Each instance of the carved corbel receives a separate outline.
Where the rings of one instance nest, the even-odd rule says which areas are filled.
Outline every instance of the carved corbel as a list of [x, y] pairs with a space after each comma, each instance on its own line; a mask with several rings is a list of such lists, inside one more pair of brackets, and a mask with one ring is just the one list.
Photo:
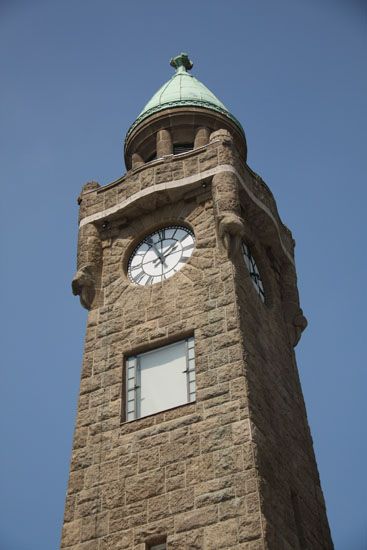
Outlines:
[[79, 295], [81, 305], [90, 311], [96, 301], [100, 285], [101, 272], [102, 262], [102, 251], [101, 240], [97, 228], [92, 224], [87, 224], [79, 229], [78, 246], [78, 250], [77, 271], [72, 281], [72, 290], [74, 295]]
[[307, 320], [303, 314], [303, 310], [299, 307], [298, 309], [292, 320], [292, 334], [293, 346], [295, 347], [299, 341], [301, 337], [302, 332], [304, 331], [308, 324]]
[[295, 347], [300, 340], [302, 332], [307, 326], [307, 320], [299, 304], [299, 297], [297, 287], [296, 276], [294, 266], [288, 264], [283, 266], [281, 276], [281, 290], [283, 306], [284, 316], [291, 345]]
[[244, 224], [242, 218], [233, 212], [227, 212], [218, 216], [218, 234], [224, 247], [227, 251], [229, 257], [233, 258], [239, 251], [241, 247], [241, 242], [244, 235]]
[[79, 295], [81, 305], [87, 309], [91, 309], [96, 293], [96, 282], [95, 271], [92, 265], [85, 265], [78, 270], [74, 277], [72, 281], [72, 290], [74, 295]]
[[230, 172], [216, 174], [213, 178], [212, 186], [215, 216], [216, 216], [218, 236], [220, 240], [227, 252], [229, 258], [234, 258], [241, 246], [241, 242], [245, 232], [244, 222], [241, 216], [241, 212], [239, 196], [238, 183], [236, 176]]

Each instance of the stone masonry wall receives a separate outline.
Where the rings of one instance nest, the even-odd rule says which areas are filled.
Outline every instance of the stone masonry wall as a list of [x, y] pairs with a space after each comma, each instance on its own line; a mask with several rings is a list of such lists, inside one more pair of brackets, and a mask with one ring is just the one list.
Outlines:
[[[199, 204], [194, 200], [166, 207], [135, 220], [112, 239], [103, 241], [103, 265], [102, 286], [105, 304], [89, 313], [78, 413], [62, 543], [62, 548], [93, 550], [145, 549], [145, 542], [166, 534], [169, 550], [229, 548], [258, 549], [263, 547], [259, 495], [249, 421], [241, 334], [239, 330], [232, 264], [217, 245], [211, 199]], [[122, 371], [124, 354], [160, 345], [194, 332], [195, 338], [197, 383], [197, 402], [128, 423], [123, 423]], [[178, 273], [163, 284], [145, 288], [129, 284], [123, 271], [123, 260], [133, 240], [158, 224], [170, 223], [172, 219], [188, 223], [194, 229], [197, 241], [195, 251], [189, 263]]]
[[263, 514], [265, 518], [264, 529], [267, 547], [277, 549], [331, 549], [332, 545], [320, 483], [293, 349], [289, 342], [283, 314], [279, 279], [281, 275], [261, 244], [257, 243], [254, 252], [260, 273], [264, 274], [265, 304], [259, 300], [248, 273], [240, 260], [236, 264], [236, 279], [244, 346], [246, 353], [245, 374], [248, 385], [248, 395], [251, 422], [253, 427], [253, 441], [256, 448], [256, 464], [259, 471]]
[[[239, 256], [232, 262], [217, 238], [210, 183], [203, 188], [197, 188], [174, 200], [168, 192], [157, 198], [150, 196], [126, 217], [124, 213], [114, 215], [108, 224], [101, 225], [103, 218], [96, 224], [101, 238], [102, 261], [97, 298], [88, 316], [81, 384], [61, 547], [70, 550], [145, 550], [146, 545], [167, 537], [168, 550], [331, 548], [323, 502], [293, 353], [283, 320], [279, 280], [281, 275], [259, 242], [255, 248], [268, 299], [265, 305], [258, 299]], [[126, 423], [124, 419], [124, 356], [165, 345], [193, 334], [195, 338], [197, 385], [197, 402]], [[104, 188], [94, 183], [87, 184], [81, 196], [80, 220], [115, 206], [146, 188], [202, 173], [219, 165], [231, 164], [240, 172], [253, 193], [261, 199], [278, 223], [283, 242], [291, 255], [293, 248], [291, 233], [281, 224], [274, 200], [266, 185], [249, 170], [227, 146], [219, 141], [193, 152], [154, 162], [128, 173], [126, 177]], [[153, 229], [172, 223], [185, 223], [195, 231], [196, 248], [189, 262], [169, 280], [146, 288], [132, 285], [126, 277], [126, 263], [130, 253], [140, 238]], [[82, 241], [79, 246], [79, 257], [86, 252]]]

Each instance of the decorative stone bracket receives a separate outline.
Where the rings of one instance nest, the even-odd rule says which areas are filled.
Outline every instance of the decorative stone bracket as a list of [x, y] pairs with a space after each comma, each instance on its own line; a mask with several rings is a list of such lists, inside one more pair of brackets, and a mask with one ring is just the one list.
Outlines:
[[79, 295], [81, 304], [86, 309], [90, 310], [97, 301], [100, 289], [102, 262], [102, 246], [98, 231], [94, 224], [89, 224], [80, 228], [78, 240], [78, 250], [77, 271], [72, 281], [72, 290], [74, 295]]
[[281, 274], [281, 291], [283, 306], [284, 318], [286, 323], [289, 339], [292, 346], [295, 347], [300, 340], [302, 332], [307, 326], [307, 320], [299, 304], [299, 296], [297, 288], [296, 273], [293, 265], [287, 263], [282, 265]]
[[234, 257], [239, 252], [242, 239], [244, 235], [244, 223], [241, 217], [239, 217], [235, 212], [226, 212], [217, 216], [218, 224], [218, 234], [222, 243], [226, 249], [229, 257]]
[[95, 270], [93, 266], [89, 264], [82, 266], [76, 273], [72, 281], [72, 290], [74, 295], [79, 295], [81, 305], [87, 309], [91, 309], [96, 293], [96, 283]]
[[[216, 219], [218, 236], [227, 253], [230, 258], [234, 258], [240, 249], [242, 239], [245, 232], [244, 222], [241, 216], [241, 209], [238, 186], [239, 184], [236, 174], [232, 172], [223, 172], [213, 176], [212, 185], [214, 208]], [[210, 137], [210, 142], [221, 141], [223, 146], [230, 149], [234, 146], [231, 134], [226, 130], [219, 130], [212, 133]]]

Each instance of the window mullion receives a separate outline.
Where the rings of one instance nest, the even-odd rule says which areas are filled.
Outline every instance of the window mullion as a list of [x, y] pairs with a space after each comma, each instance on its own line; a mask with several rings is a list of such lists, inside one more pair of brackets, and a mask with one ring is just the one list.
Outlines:
[[187, 339], [186, 357], [187, 365], [186, 371], [187, 381], [187, 388], [188, 402], [192, 402], [196, 400], [196, 390], [195, 361], [194, 340], [193, 336]]
[[137, 357], [136, 366], [136, 380], [135, 391], [136, 413], [136, 418], [140, 418], [141, 414], [141, 366], [139, 357]]
[[136, 391], [137, 377], [136, 379], [137, 371], [137, 356], [133, 356], [128, 358], [126, 364], [126, 389], [127, 387], [126, 396], [127, 396], [126, 403], [126, 420], [134, 420], [137, 416], [137, 400]]

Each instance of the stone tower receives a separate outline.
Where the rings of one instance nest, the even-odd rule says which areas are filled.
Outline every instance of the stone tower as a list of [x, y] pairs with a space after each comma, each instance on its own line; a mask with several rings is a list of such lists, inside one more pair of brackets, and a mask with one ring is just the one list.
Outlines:
[[126, 175], [105, 186], [89, 181], [80, 194], [78, 265], [72, 288], [89, 311], [79, 401], [61, 548], [76, 550], [203, 550], [226, 549], [257, 550], [332, 549], [332, 544], [293, 349], [307, 323], [299, 306], [292, 235], [280, 219], [273, 195], [263, 180], [246, 165], [247, 149], [243, 128], [225, 106], [189, 72], [193, 65], [185, 53], [170, 60], [176, 73], [153, 97], [126, 134], [125, 149]]

